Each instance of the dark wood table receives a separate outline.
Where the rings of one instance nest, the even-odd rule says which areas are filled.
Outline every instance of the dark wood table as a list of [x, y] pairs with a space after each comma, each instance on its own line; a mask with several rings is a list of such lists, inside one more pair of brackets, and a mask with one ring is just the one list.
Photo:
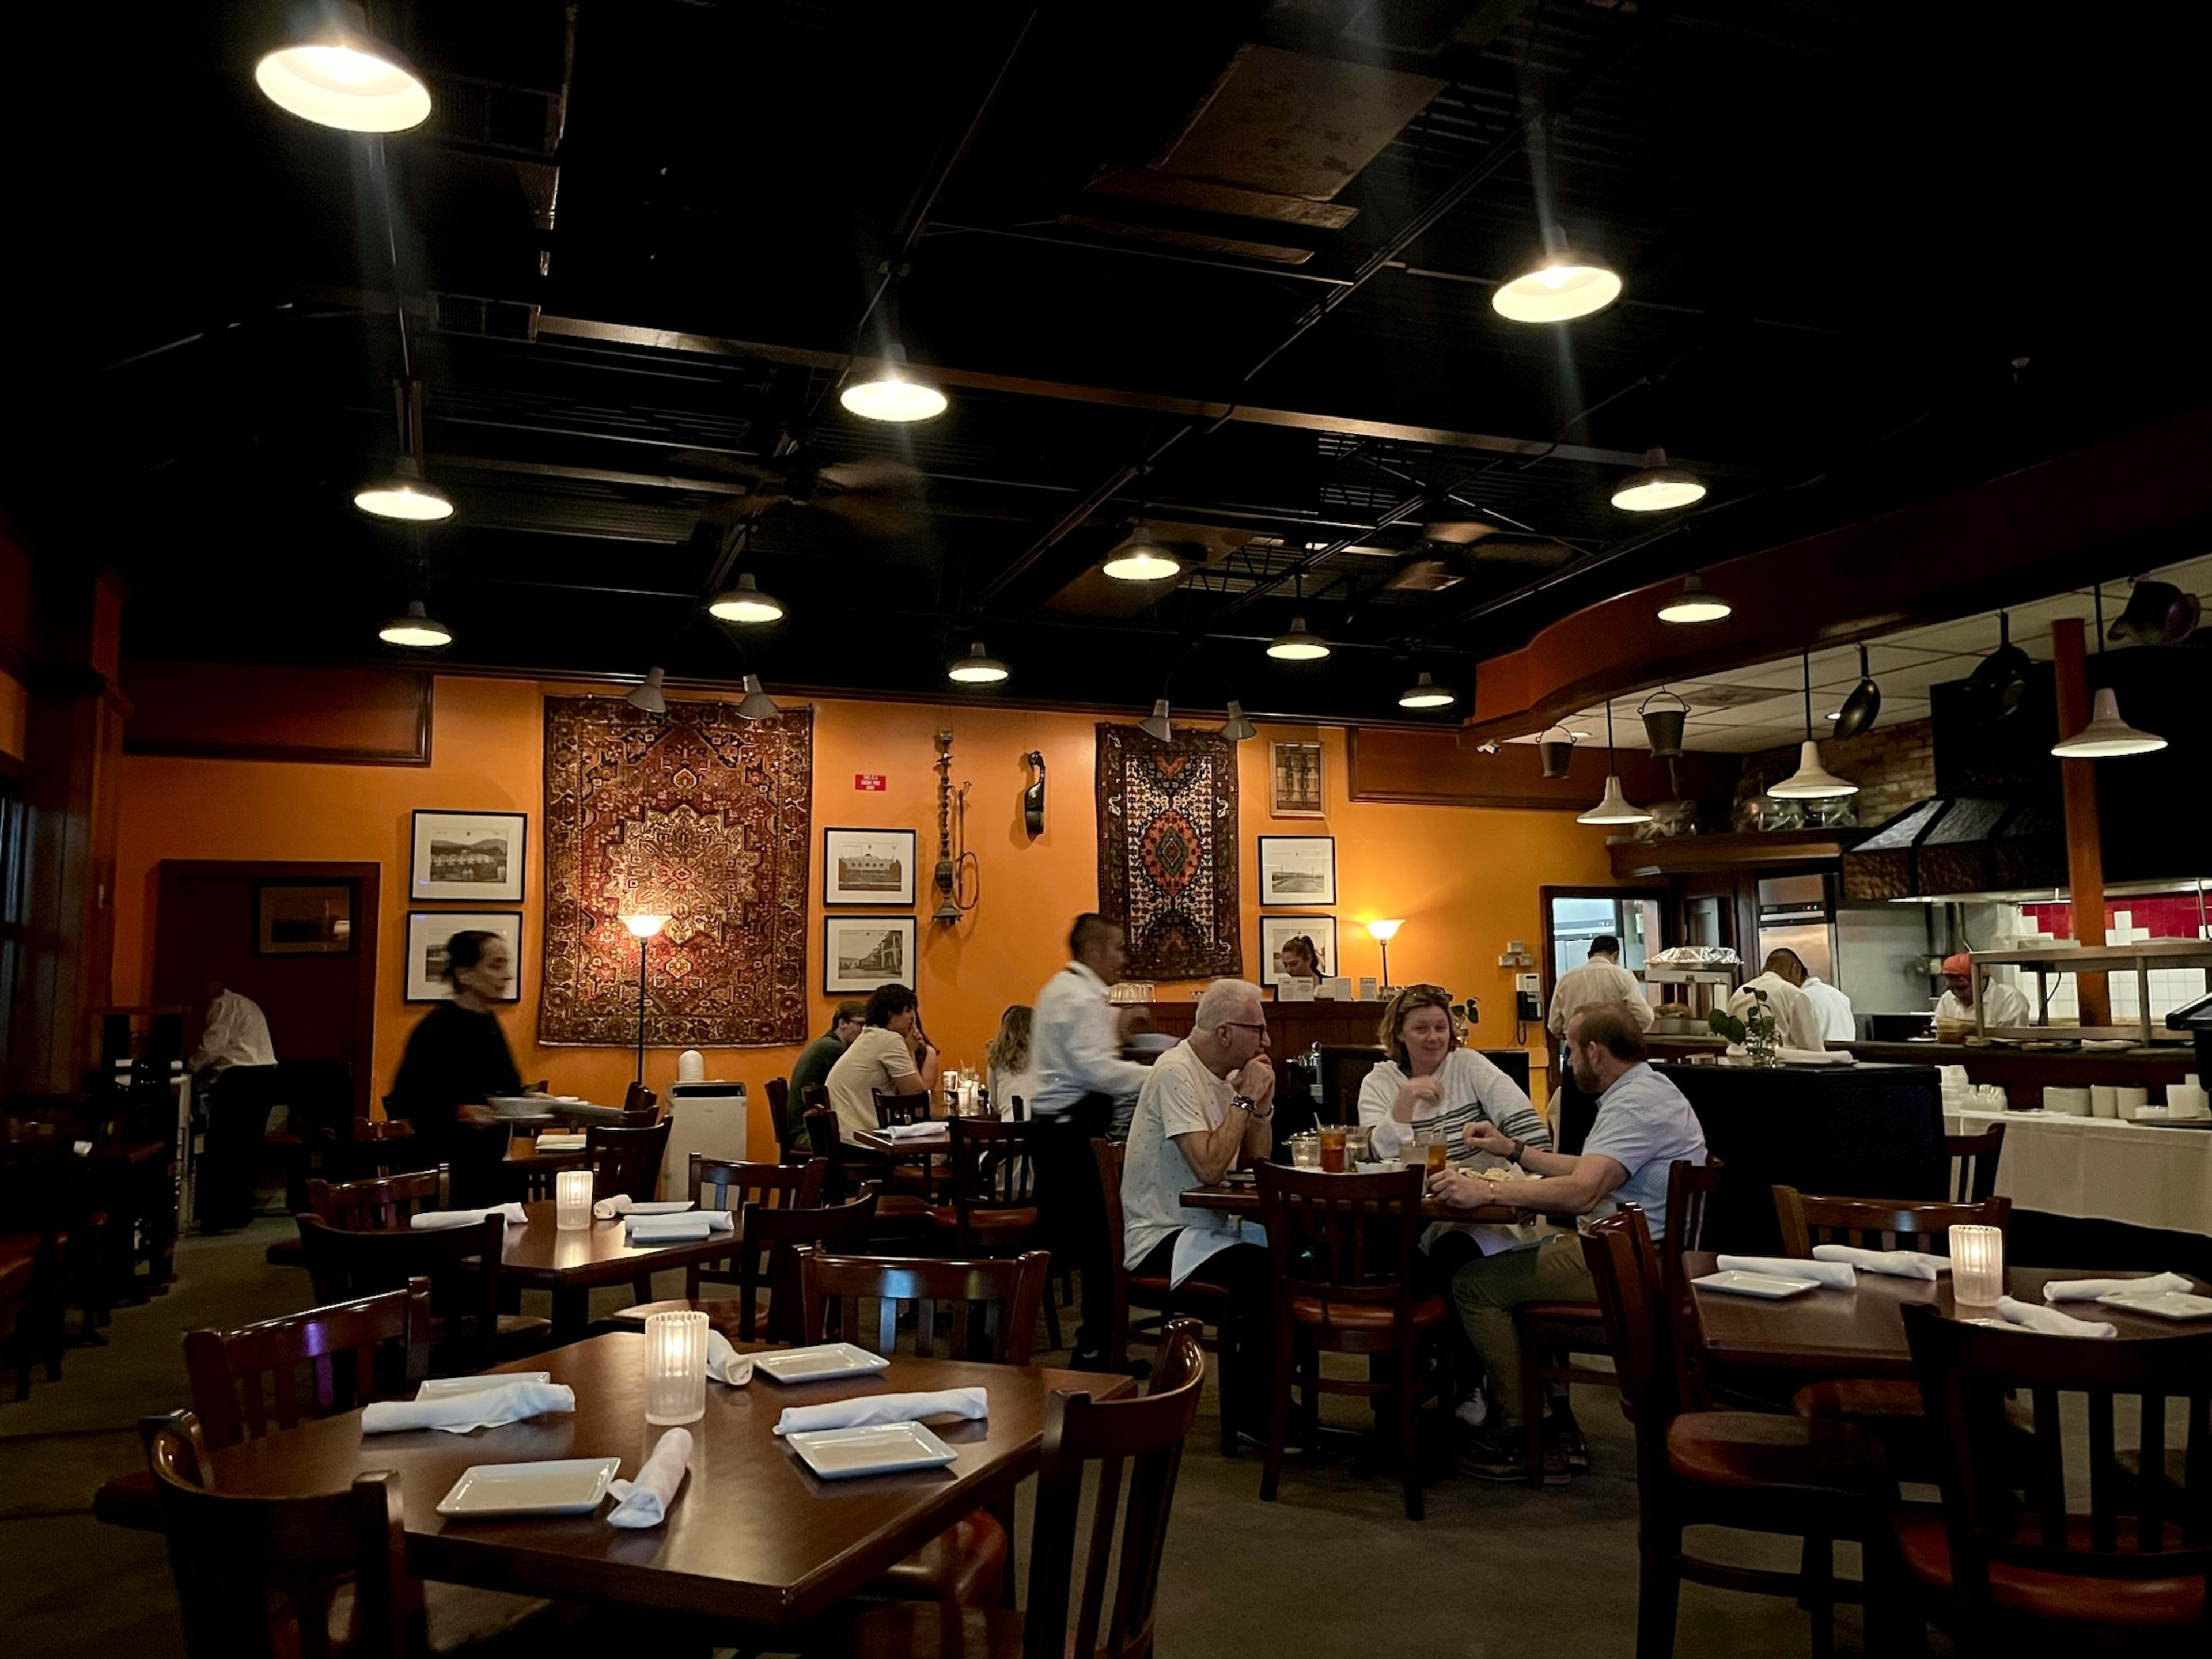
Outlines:
[[951, 1152], [950, 1128], [940, 1123], [933, 1134], [896, 1139], [880, 1130], [862, 1132], [854, 1137], [855, 1144], [894, 1159], [925, 1158]]
[[[606, 1524], [607, 1505], [587, 1516], [449, 1523], [434, 1507], [471, 1464], [617, 1455], [629, 1479], [664, 1431], [644, 1424], [643, 1335], [619, 1332], [497, 1369], [544, 1369], [575, 1390], [578, 1411], [459, 1436], [434, 1431], [364, 1437], [353, 1412], [217, 1451], [211, 1479], [224, 1492], [267, 1495], [340, 1490], [362, 1471], [395, 1469], [401, 1478], [410, 1569], [426, 1577], [550, 1597], [665, 1609], [770, 1628], [803, 1621], [854, 1594], [961, 1516], [1004, 1498], [1037, 1467], [1048, 1396], [1056, 1389], [1110, 1397], [1133, 1387], [1127, 1377], [901, 1357], [877, 1376], [786, 1387], [760, 1376], [741, 1389], [708, 1383], [706, 1418], [689, 1426], [696, 1442], [690, 1473], [661, 1528], [624, 1531]], [[863, 1395], [966, 1386], [989, 1390], [988, 1419], [931, 1426], [959, 1455], [945, 1469], [824, 1483], [770, 1431], [783, 1408]]]
[[739, 1248], [735, 1231], [712, 1231], [705, 1240], [635, 1246], [628, 1242], [625, 1218], [594, 1222], [588, 1229], [562, 1233], [556, 1229], [554, 1200], [526, 1203], [527, 1226], [506, 1228], [501, 1255], [502, 1273], [523, 1285], [551, 1291], [556, 1340], [569, 1343], [581, 1338], [587, 1322], [589, 1291], [597, 1286], [630, 1282], [653, 1272], [729, 1256]]
[[[1256, 1183], [1224, 1183], [1198, 1187], [1183, 1193], [1181, 1201], [1183, 1207], [1257, 1216], [1260, 1207]], [[1511, 1223], [1525, 1218], [1522, 1212], [1504, 1206], [1486, 1206], [1471, 1209], [1455, 1208], [1425, 1196], [1420, 1211], [1426, 1220], [1474, 1223]]]
[[[1932, 1304], [1948, 1315], [1955, 1311], [1948, 1273], [1931, 1281], [1859, 1273], [1854, 1291], [1822, 1286], [1786, 1300], [1771, 1301], [1724, 1292], [1694, 1290], [1708, 1358], [1716, 1364], [1796, 1372], [1824, 1377], [1911, 1379], [1914, 1375], [1899, 1310], [1907, 1304]], [[2081, 1319], [2112, 1323], [2120, 1339], [2142, 1339], [2203, 1331], [2206, 1324], [2168, 1322], [2093, 1304], [2063, 1304], [2061, 1310]], [[2053, 1279], [2148, 1276], [2078, 1269], [2008, 1267], [2008, 1292], [2019, 1300], [2041, 1304], [2044, 1283]], [[1684, 1267], [1693, 1279], [1716, 1270], [1713, 1253], [1686, 1252]]]

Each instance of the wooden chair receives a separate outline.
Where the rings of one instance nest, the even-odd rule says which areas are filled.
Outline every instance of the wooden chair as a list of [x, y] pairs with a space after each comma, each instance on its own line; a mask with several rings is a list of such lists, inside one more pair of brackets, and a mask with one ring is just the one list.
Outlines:
[[2006, 1127], [2002, 1122], [1991, 1124], [1984, 1133], [1978, 1135], [1945, 1135], [1947, 1154], [1954, 1162], [1956, 1173], [1953, 1198], [1960, 1203], [1981, 1203], [1993, 1198]]
[[[1221, 1364], [1220, 1396], [1224, 1402], [1237, 1399], [1242, 1379], [1232, 1372], [1233, 1343], [1227, 1340], [1232, 1299], [1226, 1287], [1202, 1278], [1203, 1265], [1179, 1286], [1171, 1285], [1166, 1275], [1138, 1273], [1126, 1267], [1125, 1218], [1120, 1187], [1126, 1144], [1095, 1138], [1091, 1143], [1102, 1187], [1104, 1239], [1100, 1260], [1111, 1265], [1114, 1279], [1107, 1355], [1109, 1370], [1121, 1371], [1127, 1367], [1129, 1339], [1138, 1332], [1132, 1316], [1132, 1307], [1157, 1311], [1157, 1318], [1146, 1322], [1148, 1328], [1163, 1330], [1177, 1318], [1212, 1326], [1224, 1339], [1216, 1345]], [[1220, 1448], [1223, 1456], [1235, 1456], [1238, 1448], [1235, 1413], [1225, 1407], [1220, 1413]]]
[[228, 1331], [200, 1328], [185, 1333], [183, 1346], [194, 1406], [208, 1445], [219, 1449], [380, 1399], [409, 1398], [429, 1373], [432, 1323], [429, 1281], [417, 1278], [402, 1290], [292, 1314]]
[[[933, 1095], [927, 1090], [900, 1093], [871, 1091], [879, 1126], [885, 1128], [922, 1122], [930, 1120]], [[890, 1188], [918, 1192], [933, 1203], [940, 1189], [938, 1160], [933, 1158], [918, 1163], [898, 1159], [885, 1159], [885, 1178]]]
[[346, 1490], [312, 1496], [246, 1497], [210, 1490], [208, 1484], [209, 1449], [194, 1414], [181, 1411], [142, 1422], [149, 1471], [166, 1534], [190, 1659], [327, 1659], [336, 1650], [349, 1659], [420, 1659], [513, 1642], [520, 1651], [556, 1633], [562, 1620], [552, 1604], [532, 1598], [425, 1583], [408, 1571], [400, 1476], [386, 1470], [358, 1475]]
[[[988, 1118], [954, 1118], [948, 1122], [951, 1150], [949, 1202], [931, 1207], [933, 1224], [951, 1237], [951, 1254], [957, 1257], [1019, 1254], [1041, 1243], [1036, 1193], [1036, 1163], [1032, 1147], [1033, 1125]], [[1042, 1307], [1051, 1347], [1063, 1346], [1058, 1302], [1048, 1289]]]
[[927, 1090], [899, 1093], [890, 1093], [871, 1090], [879, 1126], [887, 1127], [909, 1125], [927, 1121], [931, 1117], [932, 1093]]
[[1808, 1258], [1816, 1244], [1836, 1243], [1881, 1249], [1913, 1249], [1948, 1255], [1948, 1229], [1954, 1224], [1980, 1224], [2006, 1229], [2009, 1218], [2009, 1200], [2000, 1196], [1970, 1203], [1804, 1195], [1794, 1188], [1777, 1186], [1772, 1188], [1786, 1255]]
[[659, 1120], [660, 1115], [659, 1100], [655, 1091], [640, 1083], [634, 1083], [627, 1088], [623, 1109], [624, 1126], [648, 1126]]
[[623, 1194], [644, 1202], [656, 1199], [672, 1121], [665, 1119], [645, 1125], [589, 1125], [586, 1131], [585, 1165], [592, 1172], [594, 1201]]
[[430, 1170], [334, 1184], [316, 1178], [306, 1183], [308, 1211], [335, 1228], [350, 1231], [407, 1230], [416, 1214], [447, 1208], [449, 1197], [448, 1167], [441, 1164]]
[[834, 1112], [824, 1107], [810, 1109], [806, 1115], [810, 1144], [822, 1150], [829, 1165], [823, 1188], [824, 1196], [833, 1201], [849, 1199], [870, 1188], [878, 1188], [878, 1200], [872, 1223], [871, 1244], [876, 1246], [909, 1243], [927, 1234], [932, 1225], [927, 1201], [917, 1194], [893, 1193], [879, 1189], [880, 1166], [865, 1166], [865, 1172], [849, 1161], [850, 1150], [838, 1133]]
[[[1328, 1393], [1389, 1400], [1395, 1405], [1404, 1505], [1408, 1519], [1424, 1516], [1416, 1442], [1417, 1409], [1423, 1389], [1421, 1345], [1449, 1310], [1443, 1297], [1417, 1290], [1424, 1171], [1408, 1167], [1383, 1174], [1345, 1176], [1263, 1162], [1256, 1167], [1261, 1212], [1272, 1255], [1276, 1297], [1273, 1367], [1268, 1438], [1261, 1488], [1262, 1501], [1275, 1500], [1287, 1437], [1292, 1389], [1302, 1390], [1308, 1445], [1316, 1439], [1318, 1395]], [[1389, 1373], [1379, 1380], [1355, 1381], [1325, 1376], [1319, 1358], [1324, 1352], [1367, 1355]]]
[[745, 1218], [757, 1209], [817, 1207], [829, 1167], [827, 1158], [815, 1158], [802, 1164], [763, 1164], [714, 1158], [696, 1152], [690, 1154], [688, 1166], [689, 1194], [696, 1208], [731, 1210], [738, 1224], [740, 1245], [724, 1259], [692, 1262], [686, 1269], [686, 1299], [697, 1300], [702, 1278], [726, 1282], [740, 1279], [739, 1257], [763, 1249], [744, 1236]]
[[781, 1162], [804, 1162], [812, 1154], [806, 1143], [803, 1103], [793, 1101], [787, 1077], [771, 1078], [764, 1086]]
[[[966, 1607], [954, 1612], [909, 1604], [878, 1608], [862, 1615], [842, 1633], [840, 1651], [860, 1659], [1147, 1659], [1154, 1652], [1156, 1594], [1183, 1446], [1194, 1420], [1205, 1373], [1195, 1322], [1176, 1321], [1164, 1332], [1152, 1387], [1142, 1398], [1100, 1401], [1081, 1393], [1054, 1393], [1048, 1401], [1036, 1498], [1026, 1608]], [[1085, 1475], [1094, 1464], [1097, 1468], [1085, 1526]], [[1090, 1538], [1078, 1572], [1076, 1549], [1079, 1533]], [[1109, 1563], [1120, 1564], [1109, 1586]]]
[[[2212, 1626], [2212, 1334], [2177, 1335], [2152, 1340], [2081, 1340], [1984, 1328], [1941, 1316], [1934, 1306], [1907, 1304], [1902, 1312], [1928, 1417], [1940, 1427], [1942, 1510], [1901, 1509], [1891, 1526], [1908, 1580], [1968, 1655], [2076, 1646], [2204, 1653]], [[2008, 1394], [2032, 1400], [2034, 1456], [2011, 1456], [2016, 1430], [2005, 1406]], [[2087, 1514], [2069, 1504], [2068, 1465], [2087, 1466]], [[2179, 1445], [2167, 1447], [2169, 1403], [2183, 1402]], [[2081, 1397], [2086, 1408], [2060, 1413], [2060, 1395]]]
[[[1523, 1304], [1514, 1311], [1522, 1359], [1525, 1419], [1524, 1467], [1528, 1485], [1543, 1486], [1543, 1391], [1547, 1384], [1558, 1384], [1563, 1391], [1557, 1401], [1561, 1429], [1574, 1431], [1580, 1444], [1568, 1389], [1577, 1383], [1613, 1390], [1619, 1383], [1613, 1369], [1576, 1365], [1574, 1357], [1608, 1352], [1602, 1316], [1593, 1303], [1540, 1302]], [[1678, 1263], [1684, 1250], [1701, 1249], [1709, 1202], [1724, 1172], [1723, 1161], [1711, 1156], [1703, 1166], [1676, 1159], [1669, 1167], [1667, 1236], [1662, 1243], [1662, 1264]]]
[[505, 1224], [494, 1213], [477, 1226], [429, 1231], [349, 1231], [332, 1226], [314, 1214], [296, 1217], [312, 1285], [319, 1304], [336, 1304], [407, 1287], [416, 1277], [428, 1279], [437, 1346], [433, 1362], [441, 1375], [469, 1374], [542, 1346], [551, 1333], [548, 1320], [500, 1314], [500, 1267]]
[[808, 1084], [800, 1090], [798, 1114], [802, 1129], [801, 1142], [813, 1155], [828, 1156], [830, 1149], [815, 1138], [812, 1117], [816, 1112], [832, 1112], [832, 1125], [834, 1128], [834, 1114], [828, 1100], [826, 1087], [820, 1084]]
[[[1682, 1581], [1796, 1599], [1812, 1612], [1814, 1653], [1832, 1653], [1833, 1539], [1880, 1540], [1894, 1494], [1873, 1437], [1852, 1425], [1765, 1413], [1711, 1410], [1704, 1389], [1700, 1338], [1663, 1296], [1661, 1261], [1639, 1208], [1629, 1205], [1585, 1230], [1582, 1241], [1620, 1378], [1621, 1405], [1635, 1431], [1639, 1510], [1639, 1587], [1636, 1659], [1668, 1659], [1673, 1651], [1680, 1586]], [[1803, 1538], [1800, 1572], [1791, 1573], [1724, 1565], [1684, 1553], [1684, 1528], [1708, 1524]], [[1875, 1572], [1878, 1551], [1869, 1548], [1869, 1572]], [[1870, 1631], [1867, 1651], [1880, 1651]]]
[[870, 1247], [870, 1229], [878, 1196], [872, 1190], [847, 1204], [807, 1208], [748, 1206], [738, 1219], [741, 1242], [735, 1254], [739, 1293], [738, 1298], [674, 1299], [643, 1304], [620, 1311], [615, 1317], [625, 1322], [640, 1322], [653, 1312], [693, 1310], [708, 1312], [711, 1322], [734, 1340], [796, 1345], [804, 1340], [805, 1320], [801, 1310], [797, 1252], [806, 1246], [840, 1255], [864, 1254]]

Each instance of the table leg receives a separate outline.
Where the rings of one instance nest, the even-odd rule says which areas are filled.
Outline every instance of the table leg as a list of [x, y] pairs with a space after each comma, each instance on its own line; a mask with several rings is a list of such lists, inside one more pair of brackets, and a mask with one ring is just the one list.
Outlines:
[[561, 1285], [551, 1291], [551, 1313], [555, 1342], [564, 1345], [583, 1340], [588, 1319], [588, 1288]]

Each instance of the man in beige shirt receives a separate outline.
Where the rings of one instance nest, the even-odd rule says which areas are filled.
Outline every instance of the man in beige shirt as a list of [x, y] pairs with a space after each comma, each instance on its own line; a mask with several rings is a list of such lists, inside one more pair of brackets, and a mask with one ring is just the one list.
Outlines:
[[1586, 963], [1565, 973], [1556, 984], [1546, 1026], [1553, 1037], [1564, 1041], [1571, 1018], [1585, 1006], [1625, 1004], [1639, 1030], [1649, 1030], [1655, 1017], [1641, 981], [1619, 965], [1620, 939], [1611, 934], [1601, 934], [1591, 940]]

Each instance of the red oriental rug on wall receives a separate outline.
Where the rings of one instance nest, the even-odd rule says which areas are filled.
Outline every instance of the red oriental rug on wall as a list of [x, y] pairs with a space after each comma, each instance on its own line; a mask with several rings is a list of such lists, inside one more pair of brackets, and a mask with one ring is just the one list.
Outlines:
[[643, 913], [669, 917], [663, 933], [647, 943], [645, 1042], [654, 1046], [767, 1045], [801, 1042], [808, 1036], [806, 958], [811, 813], [811, 710], [793, 709], [766, 720], [741, 720], [733, 704], [672, 700], [663, 714], [645, 714], [618, 697], [548, 697], [545, 702], [545, 922], [538, 1037], [545, 1044], [632, 1045], [639, 1036], [638, 944], [622, 919]]
[[1096, 727], [1100, 911], [1123, 922], [1127, 936], [1127, 976], [1133, 979], [1235, 976], [1242, 972], [1238, 877], [1238, 781], [1235, 744], [1212, 732], [1182, 732], [1164, 743], [1136, 727], [1103, 722]]

